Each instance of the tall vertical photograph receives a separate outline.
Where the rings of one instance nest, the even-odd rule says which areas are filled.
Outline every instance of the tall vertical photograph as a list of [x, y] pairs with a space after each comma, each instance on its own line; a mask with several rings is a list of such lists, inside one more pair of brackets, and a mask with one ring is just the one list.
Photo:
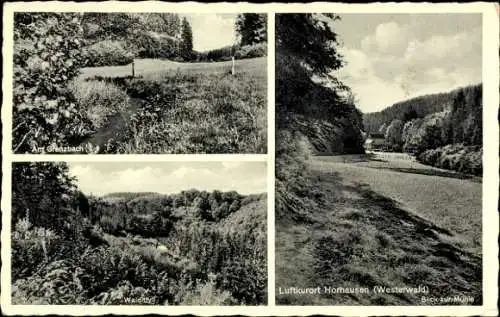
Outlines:
[[241, 305], [254, 306], [267, 304], [267, 162], [208, 162], [18, 162], [12, 164], [11, 260], [11, 305], [91, 305], [220, 306]]
[[14, 12], [13, 57], [12, 151], [16, 154], [223, 154], [237, 153], [267, 154], [267, 15], [254, 13], [229, 14], [131, 13], [78, 12], [68, 13], [42, 12]]
[[276, 14], [276, 211], [276, 305], [397, 305], [422, 306], [481, 305], [483, 301], [482, 286], [482, 175], [483, 171], [482, 14], [323, 14], [301, 13], [297, 14]]

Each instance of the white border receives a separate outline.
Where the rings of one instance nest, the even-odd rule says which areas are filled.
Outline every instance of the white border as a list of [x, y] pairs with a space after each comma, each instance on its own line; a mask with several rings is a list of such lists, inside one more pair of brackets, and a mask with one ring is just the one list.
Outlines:
[[[1, 306], [4, 314], [34, 315], [49, 314], [83, 315], [120, 314], [136, 315], [141, 314], [194, 314], [204, 316], [238, 314], [257, 316], [274, 315], [307, 315], [316, 314], [349, 316], [376, 315], [433, 315], [466, 316], [475, 315], [494, 316], [498, 314], [496, 303], [498, 296], [497, 286], [498, 268], [498, 186], [499, 182], [498, 165], [499, 133], [497, 115], [499, 100], [498, 92], [499, 82], [499, 63], [498, 58], [499, 28], [498, 11], [493, 4], [477, 2], [461, 4], [453, 3], [393, 3], [353, 4], [320, 2], [305, 4], [279, 4], [219, 3], [209, 4], [192, 2], [170, 3], [152, 1], [138, 2], [125, 2], [111, 1], [78, 3], [70, 2], [21, 2], [4, 4], [4, 33], [3, 58], [4, 62], [2, 116], [3, 127], [2, 198], [2, 270], [1, 279], [2, 289]], [[483, 125], [484, 137], [483, 220], [483, 306], [443, 306], [439, 307], [413, 306], [274, 306], [274, 118], [274, 22], [274, 13], [281, 12], [387, 13], [483, 13]], [[43, 161], [216, 161], [225, 160], [248, 161], [268, 161], [268, 265], [269, 297], [268, 306], [251, 307], [159, 306], [70, 306], [10, 305], [10, 213], [11, 161]], [[12, 125], [11, 112], [12, 102], [12, 15], [14, 11], [90, 11], [113, 12], [121, 11], [152, 12], [187, 12], [222, 13], [255, 12], [269, 13], [268, 100], [268, 155], [66, 155], [12, 155], [10, 130]]]

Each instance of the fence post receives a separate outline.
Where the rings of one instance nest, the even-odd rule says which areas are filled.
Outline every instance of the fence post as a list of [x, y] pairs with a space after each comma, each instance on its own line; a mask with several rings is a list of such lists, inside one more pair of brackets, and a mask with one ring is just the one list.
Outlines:
[[132, 77], [135, 77], [135, 67], [133, 66], [135, 66], [134, 62], [136, 61], [132, 61]]
[[232, 59], [232, 67], [231, 74], [234, 75], [235, 75], [235, 58], [233, 54]]

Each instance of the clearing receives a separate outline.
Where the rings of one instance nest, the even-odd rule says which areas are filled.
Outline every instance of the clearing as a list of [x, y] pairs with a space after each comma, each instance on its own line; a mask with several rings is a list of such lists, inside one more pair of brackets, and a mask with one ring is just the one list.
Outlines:
[[[480, 178], [470, 177], [420, 164], [408, 156], [390, 153], [377, 153], [363, 156], [357, 155], [325, 157], [314, 157], [311, 162], [311, 177], [324, 194], [320, 208], [311, 212], [310, 223], [301, 223], [285, 219], [276, 221], [276, 291], [278, 304], [299, 305], [430, 305], [421, 301], [423, 296], [443, 298], [443, 302], [433, 303], [439, 305], [480, 305], [482, 301], [481, 284], [482, 279], [481, 242], [482, 200], [482, 186]], [[299, 287], [319, 287], [368, 288], [369, 293], [304, 295], [279, 294], [279, 288]], [[388, 294], [373, 292], [375, 286], [392, 287], [428, 287], [429, 294], [405, 292]]]

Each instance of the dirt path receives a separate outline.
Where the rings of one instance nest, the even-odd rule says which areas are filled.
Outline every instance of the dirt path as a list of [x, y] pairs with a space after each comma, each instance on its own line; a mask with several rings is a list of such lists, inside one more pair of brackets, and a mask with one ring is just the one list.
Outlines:
[[[370, 166], [370, 162], [362, 160], [349, 160], [345, 163], [331, 162], [324, 158], [313, 160], [311, 175], [315, 185], [322, 190], [323, 196], [321, 205], [311, 213], [311, 224], [277, 220], [276, 247], [276, 261], [277, 303], [300, 305], [430, 305], [421, 298], [426, 296], [441, 300], [433, 305], [476, 305], [481, 303], [481, 272], [480, 242], [469, 236], [480, 236], [481, 204], [481, 196], [470, 201], [463, 197], [456, 197], [465, 189], [458, 186], [465, 181], [454, 178], [396, 171], [390, 169]], [[294, 287], [322, 287], [327, 286], [370, 290], [365, 294], [279, 295], [279, 288]], [[428, 293], [375, 293], [374, 288], [381, 287], [427, 287]], [[438, 210], [453, 197], [461, 204], [467, 201], [474, 210], [464, 208], [456, 210], [445, 220], [441, 214], [451, 212]], [[418, 202], [426, 198], [432, 202], [440, 197], [443, 202], [439, 205]], [[481, 185], [466, 181], [465, 191]], [[474, 225], [466, 226], [471, 218], [479, 218]], [[445, 187], [438, 191], [430, 185], [437, 184]], [[427, 184], [428, 192], [422, 191], [421, 184]], [[419, 194], [413, 194], [408, 190], [412, 188]], [[440, 193], [447, 190], [446, 196]], [[468, 221], [457, 221], [464, 218]]]

